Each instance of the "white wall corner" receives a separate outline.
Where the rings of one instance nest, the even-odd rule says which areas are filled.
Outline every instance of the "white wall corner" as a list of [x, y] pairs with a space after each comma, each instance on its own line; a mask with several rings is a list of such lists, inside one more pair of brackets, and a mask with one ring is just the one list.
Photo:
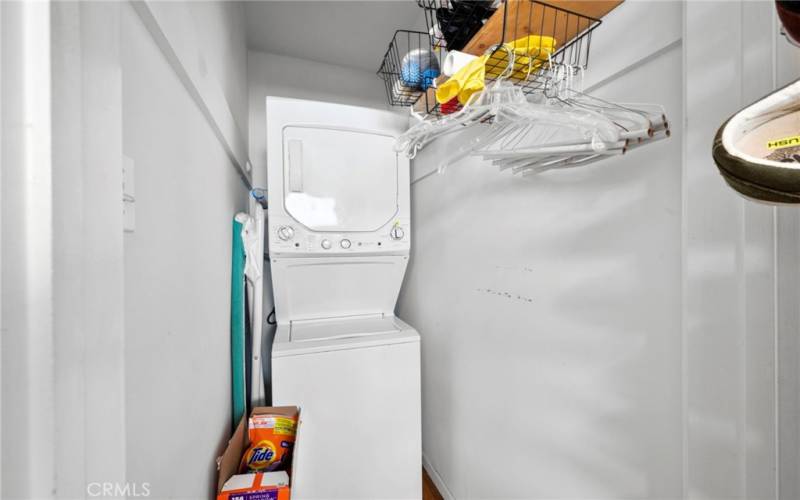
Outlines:
[[443, 498], [445, 500], [455, 500], [455, 496], [451, 493], [443, 479], [427, 457], [423, 451], [422, 460], [423, 468], [430, 478]]

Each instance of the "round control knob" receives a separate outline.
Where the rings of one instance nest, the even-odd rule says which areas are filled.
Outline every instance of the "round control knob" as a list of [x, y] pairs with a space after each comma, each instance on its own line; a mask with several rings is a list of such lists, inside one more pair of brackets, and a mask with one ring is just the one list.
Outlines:
[[325, 239], [323, 239], [321, 243], [321, 247], [326, 250], [330, 249], [331, 247], [331, 243], [329, 240]]
[[395, 226], [391, 229], [390, 233], [390, 237], [394, 240], [400, 240], [404, 237], [404, 233], [403, 229], [399, 226]]
[[341, 248], [345, 249], [349, 249], [351, 246], [351, 241], [348, 239], [342, 239], [340, 242], [340, 244]]
[[294, 237], [294, 229], [290, 226], [280, 226], [277, 231], [278, 236], [281, 240], [286, 241]]

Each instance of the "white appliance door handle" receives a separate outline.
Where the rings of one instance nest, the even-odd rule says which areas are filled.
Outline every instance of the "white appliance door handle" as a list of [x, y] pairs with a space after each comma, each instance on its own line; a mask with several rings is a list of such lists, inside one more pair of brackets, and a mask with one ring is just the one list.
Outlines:
[[289, 178], [289, 192], [303, 192], [303, 157], [302, 140], [298, 139], [288, 139], [288, 146]]

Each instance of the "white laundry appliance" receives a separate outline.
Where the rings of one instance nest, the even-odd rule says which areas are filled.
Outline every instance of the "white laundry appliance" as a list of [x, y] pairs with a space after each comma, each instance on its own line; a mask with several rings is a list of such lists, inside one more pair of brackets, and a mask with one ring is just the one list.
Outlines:
[[274, 405], [300, 405], [301, 423], [293, 474], [292, 499], [417, 499], [421, 497], [421, 414], [419, 334], [393, 314], [408, 260], [410, 247], [409, 161], [393, 151], [394, 138], [406, 128], [406, 119], [393, 113], [359, 107], [267, 96], [268, 235], [277, 324], [272, 351], [272, 392]]

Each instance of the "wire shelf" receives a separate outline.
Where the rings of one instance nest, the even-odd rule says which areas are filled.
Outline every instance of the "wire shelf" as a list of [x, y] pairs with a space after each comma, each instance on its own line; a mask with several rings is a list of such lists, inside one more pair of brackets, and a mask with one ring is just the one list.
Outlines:
[[[429, 32], [397, 30], [385, 54], [378, 73], [384, 81], [389, 103], [394, 106], [413, 106], [417, 112], [437, 115], [443, 113], [435, 97], [435, 87], [447, 78], [439, 76], [440, 62], [444, 60], [448, 50], [458, 50], [477, 56], [489, 54], [485, 64], [485, 82], [491, 82], [503, 77], [519, 85], [526, 94], [544, 91], [555, 80], [588, 68], [592, 33], [602, 22], [598, 19], [538, 0], [506, 0], [495, 10], [490, 0], [418, 0], [418, 4], [424, 9]], [[450, 104], [445, 113], [455, 111], [459, 106]]]
[[[592, 33], [602, 22], [598, 19], [538, 0], [506, 0], [495, 10], [490, 8], [491, 2], [479, 0], [418, 0], [418, 4], [424, 9], [432, 46], [443, 60], [447, 50], [458, 50], [475, 55], [492, 54], [485, 63], [487, 83], [502, 76], [518, 84], [525, 93], [531, 94], [546, 88], [559, 75], [574, 74], [588, 67]], [[439, 114], [440, 110], [432, 96], [425, 96], [434, 104], [423, 109], [418, 104], [417, 111]], [[513, 50], [515, 57], [512, 69], [510, 54]], [[553, 44], [543, 43], [551, 39]]]
[[[544, 44], [528, 54], [531, 61], [525, 63], [525, 58], [518, 58], [509, 79], [518, 83], [528, 92], [541, 88], [556, 73], [576, 73], [587, 68], [589, 60], [592, 32], [601, 24], [601, 20], [536, 0], [511, 0], [502, 7], [506, 26], [501, 31], [504, 42], [514, 44], [514, 42], [529, 37], [551, 37], [555, 42], [553, 49], [541, 48]], [[487, 75], [493, 75], [504, 70], [509, 66], [506, 58], [491, 57], [487, 63]], [[477, 41], [476, 49], [485, 47], [486, 41]], [[490, 76], [489, 80], [495, 79]]]
[[432, 111], [436, 100], [432, 99], [434, 82], [439, 75], [439, 60], [437, 55], [432, 49], [431, 37], [428, 33], [397, 29], [385, 54], [381, 65], [377, 73], [384, 80], [388, 101], [392, 106], [413, 106], [422, 100], [418, 106], [424, 105], [425, 112]]

